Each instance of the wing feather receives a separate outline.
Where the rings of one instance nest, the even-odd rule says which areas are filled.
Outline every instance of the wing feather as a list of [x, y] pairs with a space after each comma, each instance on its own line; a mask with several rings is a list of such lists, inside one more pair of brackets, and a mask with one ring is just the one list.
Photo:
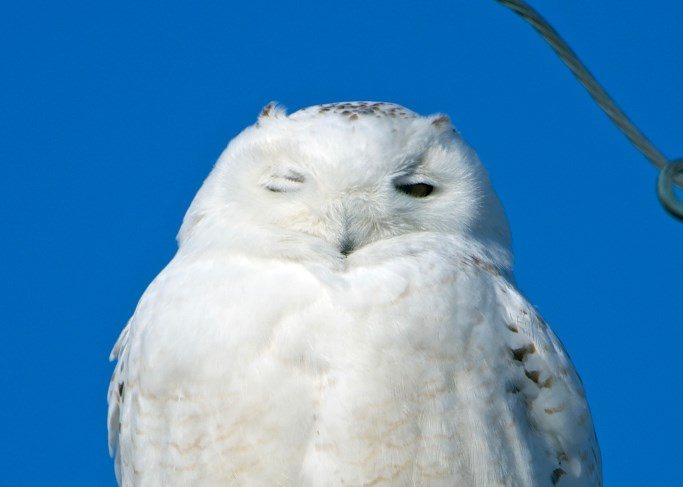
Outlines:
[[602, 477], [600, 453], [582, 383], [566, 351], [558, 338], [535, 309], [507, 282], [498, 287], [504, 295], [500, 301], [505, 303], [506, 339], [512, 361], [516, 370], [513, 387], [519, 391], [527, 406], [528, 419], [532, 427], [546, 442], [546, 450], [555, 456], [556, 466], [550, 474], [552, 484], [563, 487], [574, 486], [600, 486]]
[[111, 378], [108, 390], [107, 398], [108, 404], [108, 443], [110, 455], [115, 456], [115, 467], [117, 479], [120, 481], [120, 466], [119, 443], [119, 437], [121, 429], [121, 410], [126, 388], [125, 373], [125, 356], [127, 353], [130, 325], [130, 321], [121, 333], [115, 344], [109, 357], [111, 361], [118, 360]]

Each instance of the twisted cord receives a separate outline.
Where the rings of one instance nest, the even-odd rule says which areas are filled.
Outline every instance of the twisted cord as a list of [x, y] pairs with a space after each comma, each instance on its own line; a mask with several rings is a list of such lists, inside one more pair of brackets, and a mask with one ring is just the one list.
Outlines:
[[514, 11], [530, 24], [548, 43], [586, 89], [594, 100], [602, 109], [612, 121], [641, 153], [653, 164], [661, 170], [659, 176], [657, 188], [659, 198], [665, 208], [674, 216], [683, 220], [683, 204], [675, 198], [674, 183], [683, 188], [683, 160], [675, 161], [671, 163], [635, 125], [619, 107], [580, 60], [571, 48], [560, 36], [557, 32], [538, 12], [522, 0], [496, 0], [500, 3]]

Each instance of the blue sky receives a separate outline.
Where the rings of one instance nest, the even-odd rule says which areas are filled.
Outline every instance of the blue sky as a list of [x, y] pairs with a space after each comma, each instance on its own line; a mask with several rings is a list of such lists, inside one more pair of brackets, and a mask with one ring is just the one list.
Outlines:
[[[105, 395], [111, 369], [106, 356], [145, 287], [175, 252], [174, 238], [186, 207], [224, 145], [272, 99], [294, 109], [322, 102], [363, 99], [395, 101], [422, 113], [447, 112], [487, 166], [512, 222], [518, 283], [564, 341], [585, 383], [603, 453], [606, 486], [679, 485], [681, 421], [683, 225], [664, 214], [654, 195], [656, 173], [597, 108], [541, 39], [520, 19], [493, 1], [302, 1], [246, 2], [238, 7], [227, 2], [16, 2], [4, 5], [0, 21], [0, 160], [3, 167], [0, 253], [2, 325], [0, 460], [5, 485], [114, 485], [113, 469], [106, 450]], [[683, 3], [677, 0], [652, 0], [648, 2], [534, 0], [618, 101], [667, 156], [683, 158], [683, 38], [680, 34]]]

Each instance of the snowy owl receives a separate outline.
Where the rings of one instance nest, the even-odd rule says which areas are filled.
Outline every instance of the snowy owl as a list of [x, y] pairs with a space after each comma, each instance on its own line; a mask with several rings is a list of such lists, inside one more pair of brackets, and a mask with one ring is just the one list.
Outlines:
[[582, 385], [559, 340], [514, 285], [508, 225], [500, 203], [479, 160], [443, 114], [423, 116], [391, 103], [351, 102], [312, 106], [289, 115], [276, 104], [264, 108], [255, 125], [247, 128], [228, 145], [191, 204], [179, 232], [177, 254], [146, 290], [111, 355], [118, 360], [109, 390], [109, 440], [121, 486], [601, 486], [600, 454]]

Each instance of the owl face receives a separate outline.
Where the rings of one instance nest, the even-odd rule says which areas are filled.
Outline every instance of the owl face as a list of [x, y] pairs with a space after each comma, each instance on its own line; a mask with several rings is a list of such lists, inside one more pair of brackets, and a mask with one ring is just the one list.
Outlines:
[[232, 223], [234, 232], [251, 226], [289, 240], [314, 239], [341, 255], [347, 255], [372, 243], [405, 234], [431, 232], [465, 235], [508, 245], [507, 223], [484, 170], [473, 151], [465, 144], [444, 115], [422, 117], [400, 106], [386, 103], [355, 102], [313, 106], [287, 116], [283, 109], [270, 105], [264, 109], [255, 125], [248, 128], [230, 143], [190, 208], [180, 235], [181, 245], [184, 235], [197, 231], [201, 221], [216, 215]]

